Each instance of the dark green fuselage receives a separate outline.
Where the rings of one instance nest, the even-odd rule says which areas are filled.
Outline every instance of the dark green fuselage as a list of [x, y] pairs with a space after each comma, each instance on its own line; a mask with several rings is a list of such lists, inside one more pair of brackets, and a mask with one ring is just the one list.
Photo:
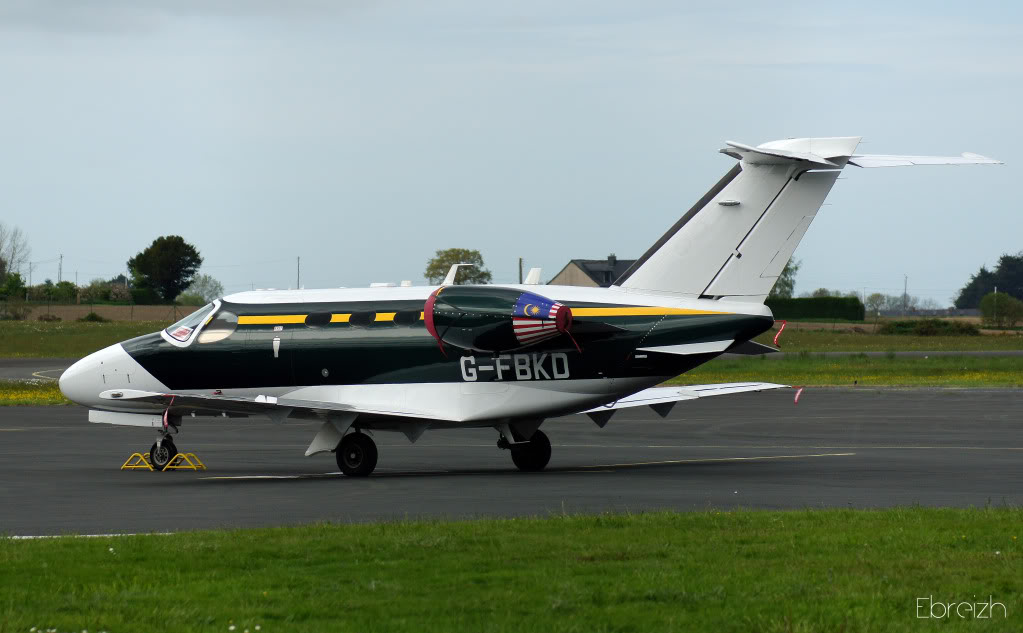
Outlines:
[[[471, 381], [564, 380], [675, 376], [713, 358], [718, 354], [637, 353], [635, 349], [723, 340], [746, 341], [770, 328], [774, 319], [761, 315], [718, 313], [575, 317], [575, 337], [581, 351], [564, 335], [527, 347], [490, 353], [472, 352], [441, 344], [428, 332], [422, 318], [423, 300], [399, 300], [320, 303], [243, 304], [223, 302], [219, 309], [238, 316], [237, 326], [225, 337], [205, 343], [199, 334], [184, 347], [172, 345], [159, 332], [123, 342], [124, 350], [170, 390], [202, 390], [401, 383], [443, 383]], [[573, 309], [618, 307], [610, 304], [567, 303]], [[496, 365], [498, 369], [471, 372], [466, 369]]]

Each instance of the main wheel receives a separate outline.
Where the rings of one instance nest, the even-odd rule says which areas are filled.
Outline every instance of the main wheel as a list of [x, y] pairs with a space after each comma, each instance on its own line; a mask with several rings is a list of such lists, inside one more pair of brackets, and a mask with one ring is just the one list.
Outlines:
[[533, 472], [543, 470], [549, 462], [551, 455], [551, 444], [546, 434], [537, 429], [527, 444], [513, 445], [511, 449], [512, 459], [515, 465], [522, 471]]
[[338, 466], [342, 473], [348, 476], [359, 477], [369, 476], [377, 464], [378, 456], [377, 447], [370, 437], [360, 432], [345, 435], [336, 451], [336, 458]]
[[168, 439], [164, 439], [160, 444], [154, 443], [150, 451], [150, 461], [153, 468], [158, 471], [162, 471], [178, 453], [177, 449], [172, 441]]

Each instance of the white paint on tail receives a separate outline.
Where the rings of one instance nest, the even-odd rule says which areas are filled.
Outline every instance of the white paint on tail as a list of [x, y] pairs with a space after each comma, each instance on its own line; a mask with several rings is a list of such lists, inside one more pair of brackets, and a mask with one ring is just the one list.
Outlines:
[[854, 155], [861, 137], [795, 138], [752, 146], [729, 141], [722, 151], [740, 162], [688, 212], [616, 282], [625, 290], [760, 303], [764, 302], [846, 164], [869, 167], [933, 164], [996, 164], [1000, 161], [973, 154], [951, 157]]

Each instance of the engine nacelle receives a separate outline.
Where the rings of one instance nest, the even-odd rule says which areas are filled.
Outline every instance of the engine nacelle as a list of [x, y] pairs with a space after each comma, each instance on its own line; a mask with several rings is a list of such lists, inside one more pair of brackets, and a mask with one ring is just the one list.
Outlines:
[[501, 352], [527, 347], [569, 332], [572, 322], [570, 307], [531, 292], [524, 292], [512, 289], [481, 286], [444, 286], [432, 293], [424, 305], [424, 317], [426, 328], [442, 345], [446, 343], [462, 349], [484, 352]]

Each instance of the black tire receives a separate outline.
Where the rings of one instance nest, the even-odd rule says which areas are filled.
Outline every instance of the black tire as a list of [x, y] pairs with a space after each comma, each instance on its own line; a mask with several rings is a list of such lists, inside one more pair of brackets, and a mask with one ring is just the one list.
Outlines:
[[519, 446], [513, 446], [511, 450], [513, 463], [523, 472], [534, 472], [543, 470], [549, 462], [551, 455], [551, 446], [548, 436], [538, 429], [526, 444]]
[[165, 466], [179, 453], [171, 439], [165, 439], [160, 444], [154, 443], [150, 451], [150, 461], [153, 468], [158, 471], [162, 471]]
[[336, 460], [339, 468], [343, 474], [353, 477], [365, 477], [371, 474], [375, 468], [378, 458], [378, 450], [372, 439], [364, 433], [356, 432], [345, 436], [335, 452]]

